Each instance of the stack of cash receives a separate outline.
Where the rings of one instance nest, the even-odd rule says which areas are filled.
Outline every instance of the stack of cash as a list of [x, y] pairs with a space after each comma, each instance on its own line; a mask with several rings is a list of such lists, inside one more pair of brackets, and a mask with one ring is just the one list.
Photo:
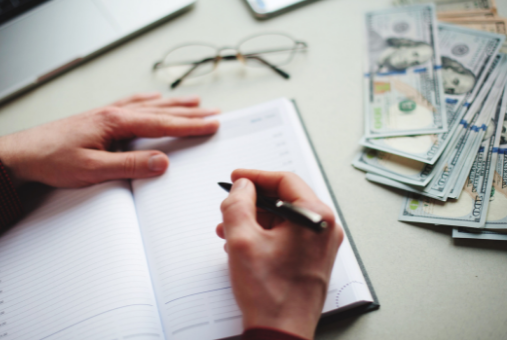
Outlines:
[[[504, 34], [494, 33], [437, 21], [436, 9], [453, 10], [439, 13], [439, 18], [457, 18], [457, 13], [497, 12], [492, 1], [440, 0], [435, 4], [426, 4], [396, 7], [388, 10], [366, 13], [367, 48], [365, 78], [365, 134], [359, 143], [365, 147], [352, 163], [355, 167], [367, 172], [366, 177], [369, 181], [404, 190], [407, 194], [399, 217], [401, 221], [453, 226], [453, 238], [507, 239], [507, 55], [500, 52], [506, 38]], [[405, 4], [427, 2], [423, 0], [399, 0]], [[468, 6], [483, 4], [483, 8], [476, 9]]]
[[[437, 19], [442, 22], [446, 22], [474, 29], [506, 35], [507, 33], [507, 19], [499, 16], [497, 10], [494, 0], [438, 0], [434, 1], [430, 0], [395, 0], [394, 5], [408, 5], [434, 2], [437, 10]], [[507, 53], [507, 43], [504, 44], [499, 52]]]

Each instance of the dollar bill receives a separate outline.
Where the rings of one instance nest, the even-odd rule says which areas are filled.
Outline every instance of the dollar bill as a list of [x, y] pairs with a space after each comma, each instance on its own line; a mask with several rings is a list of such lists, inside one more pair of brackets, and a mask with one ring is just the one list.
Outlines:
[[[486, 220], [485, 229], [492, 231], [507, 231], [507, 140], [504, 145], [500, 146], [498, 150], [497, 163], [493, 180], [493, 185], [489, 203], [489, 207]], [[503, 139], [506, 140], [507, 121], [504, 121], [503, 134]]]
[[451, 144], [439, 161], [432, 169], [429, 177], [431, 178], [427, 185], [423, 187], [418, 187], [400, 182], [392, 178], [394, 177], [382, 179], [378, 175], [372, 176], [376, 173], [372, 172], [366, 175], [366, 179], [377, 183], [393, 187], [446, 202], [449, 191], [452, 187], [452, 180], [456, 177], [460, 170], [458, 166], [463, 154], [462, 150], [465, 146], [468, 139], [473, 132], [473, 129], [464, 129], [454, 136], [455, 140]]
[[439, 45], [442, 57], [442, 74], [445, 97], [445, 106], [448, 120], [449, 132], [440, 134], [379, 138], [362, 138], [360, 144], [369, 148], [376, 149], [430, 164], [434, 164], [443, 152], [466, 110], [463, 105], [468, 107], [475, 98], [488, 74], [495, 71], [499, 61], [498, 52], [506, 36], [458, 27], [453, 25], [439, 24]]
[[452, 233], [452, 237], [458, 239], [473, 239], [490, 240], [494, 240], [507, 241], [507, 234], [504, 234], [485, 230], [473, 232], [462, 228], [454, 228]]
[[[498, 147], [496, 147], [501, 139], [501, 134], [503, 126], [505, 111], [497, 110], [494, 115], [493, 120], [493, 127], [491, 136], [484, 141], [483, 148], [477, 154], [473, 165], [463, 189], [462, 193], [458, 199], [445, 202], [441, 202], [431, 198], [417, 196], [414, 194], [409, 194], [404, 200], [399, 218], [402, 221], [437, 224], [475, 228], [483, 228], [485, 225], [493, 182], [494, 170], [497, 161]], [[478, 122], [484, 122], [481, 118]], [[491, 114], [485, 117], [490, 118]]]
[[394, 0], [392, 4], [399, 5], [409, 5], [425, 3], [435, 3], [436, 7], [438, 11], [462, 11], [484, 9], [491, 10], [495, 13], [497, 12], [494, 0]]
[[457, 199], [461, 193], [462, 190], [469, 173], [474, 163], [475, 159], [472, 155], [476, 155], [480, 147], [481, 142], [481, 138], [476, 138], [472, 147], [472, 151], [470, 152], [468, 157], [466, 158], [465, 162], [457, 174], [457, 177], [453, 178], [449, 185], [450, 188], [448, 192], [447, 197], [453, 199]]
[[[469, 18], [464, 17], [460, 18], [442, 18], [441, 20], [449, 23], [473, 29], [506, 35], [507, 33], [507, 20], [503, 18], [498, 17], [490, 18]], [[503, 53], [507, 53], [507, 45], [504, 41], [504, 43], [499, 51]]]
[[367, 173], [365, 177], [368, 181], [399, 189], [416, 194], [422, 195], [439, 200], [444, 201], [444, 199], [423, 190], [419, 187], [413, 186], [393, 180], [389, 178], [372, 173]]
[[[480, 148], [484, 148], [487, 141], [492, 135], [491, 131], [496, 128], [496, 123], [493, 119], [502, 109], [503, 99], [502, 101], [503, 90], [507, 81], [507, 59], [503, 64], [500, 74], [490, 92], [481, 109], [481, 116], [477, 126], [472, 126], [477, 132], [475, 139], [469, 141], [469, 146], [465, 148], [465, 155], [475, 155]], [[449, 194], [449, 198], [458, 198], [460, 194], [469, 172], [473, 164], [473, 157], [469, 156], [465, 161], [461, 160], [460, 167], [460, 173], [455, 179], [453, 178], [454, 185]]]
[[495, 231], [507, 231], [507, 112], [507, 88], [504, 93], [502, 110], [503, 112], [503, 120], [498, 127], [495, 144], [496, 149], [494, 149], [497, 158], [496, 163], [496, 167], [494, 172], [492, 189], [489, 201], [489, 206], [486, 220], [485, 229]]
[[[468, 109], [466, 119], [462, 119], [458, 130], [451, 137], [452, 141], [440, 159], [433, 165], [428, 164], [393, 154], [371, 149], [366, 149], [359, 153], [353, 161], [353, 166], [364, 171], [374, 173], [399, 182], [414, 186], [420, 187], [419, 189], [432, 195], [436, 195], [445, 199], [454, 182], [451, 182], [457, 175], [462, 155], [468, 139], [468, 134], [471, 130], [470, 128], [478, 117], [478, 112], [494, 86], [499, 75], [504, 67], [507, 71], [507, 59], [503, 55], [497, 58], [498, 63], [493, 63], [494, 71], [490, 71], [476, 99]], [[434, 181], [429, 185], [430, 181]]]
[[493, 151], [496, 155], [496, 166], [494, 173], [492, 189], [489, 200], [489, 204], [484, 228], [479, 232], [471, 232], [464, 229], [453, 229], [453, 238], [464, 238], [502, 240], [507, 240], [507, 235], [498, 233], [498, 232], [507, 233], [507, 117], [506, 113], [507, 109], [507, 96], [504, 92], [504, 99], [502, 104], [503, 120], [498, 127], [495, 144], [495, 147]]
[[372, 149], [364, 149], [357, 155], [352, 164], [356, 168], [367, 172], [371, 172], [394, 180], [416, 186], [422, 187], [426, 186], [434, 174], [433, 171], [434, 166], [406, 158]]
[[497, 17], [496, 12], [489, 9], [478, 9], [476, 10], [469, 10], [451, 11], [437, 12], [437, 19], [440, 21], [448, 19], [452, 19], [456, 18], [463, 19], [472, 19], [493, 18]]
[[367, 51], [367, 70], [365, 76], [365, 134], [366, 138], [436, 133], [447, 132], [447, 120], [443, 98], [443, 91], [441, 77], [441, 59], [437, 44], [438, 38], [434, 5], [419, 5], [366, 13]]

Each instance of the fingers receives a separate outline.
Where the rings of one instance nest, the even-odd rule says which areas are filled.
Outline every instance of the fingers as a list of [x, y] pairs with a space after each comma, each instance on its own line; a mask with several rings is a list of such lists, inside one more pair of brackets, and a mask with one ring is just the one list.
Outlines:
[[192, 118], [202, 118], [208, 116], [214, 115], [220, 113], [220, 109], [197, 108], [199, 107], [193, 108], [176, 106], [174, 107], [145, 107], [135, 108], [135, 111], [138, 112], [170, 115], [177, 116]]
[[255, 188], [252, 182], [246, 179], [238, 179], [233, 185], [228, 197], [222, 202], [221, 207], [223, 218], [222, 229], [223, 227], [223, 233], [226, 239], [230, 239], [240, 235], [245, 235], [247, 230], [257, 226], [256, 219], [256, 205], [255, 207], [256, 195]]
[[216, 132], [219, 126], [218, 121], [212, 120], [205, 120], [198, 118], [191, 118], [133, 112], [128, 110], [114, 107], [110, 107], [96, 111], [97, 118], [100, 122], [99, 126], [105, 126], [108, 138], [121, 139], [140, 137], [145, 137], [152, 138], [168, 136], [178, 137], [208, 135]]
[[158, 98], [150, 100], [134, 102], [129, 105], [131, 107], [159, 107], [159, 108], [180, 106], [183, 107], [195, 107], [199, 106], [200, 102], [199, 96], [191, 95], [193, 96], [188, 96], [165, 98]]
[[199, 106], [200, 102], [200, 97], [195, 95], [167, 98], [162, 98], [162, 95], [158, 92], [151, 93], [143, 93], [135, 94], [131, 96], [117, 101], [111, 104], [113, 106], [138, 109], [139, 108], [160, 108], [175, 107], [179, 106], [184, 107], [195, 107]]
[[256, 170], [238, 169], [232, 172], [231, 177], [233, 181], [239, 178], [247, 178], [253, 182], [265, 195], [279, 198], [311, 210], [319, 214], [330, 224], [334, 224], [334, 215], [331, 209], [320, 200], [313, 191], [300, 177], [293, 173], [289, 172], [276, 172]]
[[126, 98], [121, 99], [111, 104], [112, 106], [116, 106], [120, 107], [131, 104], [135, 103], [144, 102], [156, 99], [161, 97], [161, 94], [158, 92], [155, 92], [151, 93], [143, 93], [135, 94]]
[[165, 172], [169, 164], [169, 159], [164, 153], [157, 151], [139, 151], [116, 153], [92, 150], [87, 150], [87, 154], [84, 162], [86, 181], [92, 183], [97, 183], [109, 180], [120, 179], [124, 179], [145, 178], [157, 176]]
[[219, 223], [216, 228], [216, 232], [217, 236], [218, 236], [223, 239], [225, 239], [225, 237], [223, 223]]
[[254, 182], [257, 188], [261, 189], [265, 195], [277, 197], [290, 202], [294, 202], [298, 200], [318, 200], [318, 198], [310, 187], [298, 176], [293, 173], [287, 172], [277, 172], [243, 169], [238, 169], [232, 172], [231, 178], [234, 181], [240, 178], [247, 178]]

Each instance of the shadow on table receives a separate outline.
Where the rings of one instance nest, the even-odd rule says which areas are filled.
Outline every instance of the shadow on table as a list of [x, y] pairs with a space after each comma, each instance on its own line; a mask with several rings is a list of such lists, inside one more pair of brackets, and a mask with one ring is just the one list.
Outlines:
[[454, 239], [454, 245], [458, 247], [478, 248], [496, 250], [507, 251], [507, 242], [499, 240], [491, 240], [469, 239]]
[[[451, 239], [455, 247], [460, 247], [477, 248], [494, 250], [507, 251], [507, 241], [495, 240], [471, 239]], [[452, 227], [448, 226], [436, 225], [418, 223], [402, 222], [412, 226], [421, 228], [445, 235], [452, 238]]]

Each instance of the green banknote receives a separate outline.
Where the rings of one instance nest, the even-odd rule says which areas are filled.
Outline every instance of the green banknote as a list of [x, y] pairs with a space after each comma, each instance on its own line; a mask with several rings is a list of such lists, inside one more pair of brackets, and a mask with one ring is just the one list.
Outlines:
[[[485, 226], [497, 161], [502, 134], [507, 97], [503, 95], [500, 102], [500, 109], [486, 117], [493, 122], [487, 124], [492, 126], [483, 142], [476, 156], [462, 192], [458, 199], [441, 202], [431, 198], [409, 194], [404, 200], [399, 218], [402, 221], [448, 225], [472, 228], [481, 228]], [[481, 119], [477, 123], [482, 124], [479, 128], [484, 128], [485, 120]]]
[[394, 0], [392, 4], [399, 5], [408, 5], [428, 3], [434, 3], [438, 11], [462, 11], [466, 10], [489, 9], [495, 9], [494, 0]]
[[430, 164], [434, 164], [448, 144], [467, 109], [475, 99], [485, 80], [491, 78], [490, 74], [496, 72], [501, 57], [497, 54], [505, 39], [504, 35], [497, 34], [464, 28], [455, 25], [439, 24], [439, 46], [442, 59], [442, 74], [445, 102], [449, 132], [437, 134], [379, 138], [362, 138], [360, 142], [363, 146], [395, 154]]
[[439, 47], [437, 46], [438, 36], [434, 5], [419, 5], [418, 6], [400, 7], [382, 11], [368, 12], [365, 18], [367, 38], [365, 85], [365, 138], [438, 133], [447, 132], [447, 118], [445, 108], [441, 75], [442, 69]]

